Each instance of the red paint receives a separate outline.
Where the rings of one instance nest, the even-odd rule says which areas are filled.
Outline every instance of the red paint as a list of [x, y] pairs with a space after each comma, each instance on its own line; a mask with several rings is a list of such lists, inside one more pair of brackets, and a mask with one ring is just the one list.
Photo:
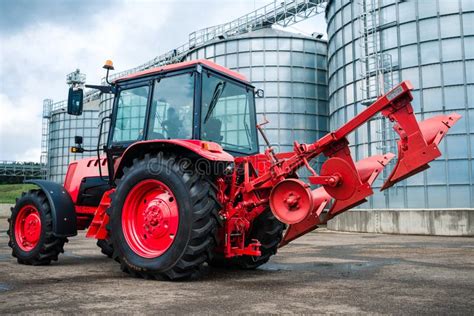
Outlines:
[[331, 207], [328, 212], [324, 222], [343, 212], [355, 207], [367, 201], [366, 198], [374, 193], [371, 188], [373, 183], [377, 177], [383, 170], [395, 155], [391, 153], [387, 153], [386, 155], [381, 155], [369, 157], [355, 163], [355, 165], [362, 184], [358, 190], [353, 195], [350, 199], [344, 200], [334, 200]]
[[269, 202], [271, 208], [274, 214], [280, 221], [288, 224], [292, 224], [300, 222], [308, 215], [313, 208], [313, 200], [311, 195], [311, 191], [308, 185], [302, 181], [297, 179], [285, 179], [276, 185], [271, 192]]
[[[272, 161], [268, 159], [268, 157], [264, 154], [258, 154], [247, 157], [246, 157], [252, 167], [257, 173], [258, 174], [262, 174], [268, 171], [272, 164]], [[238, 158], [235, 159], [238, 160]]]
[[[262, 154], [250, 157], [240, 157], [235, 159], [235, 170], [240, 170], [221, 188], [228, 194], [220, 194], [224, 207], [221, 213], [225, 220], [222, 236], [232, 234], [241, 236], [248, 232], [254, 218], [265, 209], [266, 201], [258, 205], [257, 201], [264, 201], [272, 187], [275, 193], [270, 196], [269, 203], [275, 216], [290, 224], [282, 245], [316, 228], [318, 224], [323, 223], [330, 218], [362, 203], [373, 193], [372, 186], [374, 180], [393, 157], [391, 153], [385, 155], [366, 158], [359, 162], [355, 162], [351, 155], [346, 137], [374, 116], [380, 113], [395, 122], [401, 138], [399, 149], [401, 166], [395, 169], [396, 176], [391, 177], [391, 184], [416, 172], [419, 165], [424, 165], [438, 156], [429, 153], [426, 142], [433, 140], [431, 146], [437, 145], [448, 129], [461, 117], [454, 113], [450, 115], [437, 117], [426, 123], [417, 122], [410, 103], [412, 96], [410, 92], [411, 86], [410, 82], [403, 82], [337, 130], [310, 144], [300, 144], [295, 142], [293, 152], [279, 154], [274, 157], [271, 147], [265, 151], [263, 160]], [[288, 186], [283, 190], [277, 190], [279, 184], [287, 182], [289, 177], [295, 177], [295, 171], [304, 166], [314, 175], [309, 178], [315, 183], [323, 185], [312, 193], [312, 211], [304, 218], [305, 212], [294, 212], [299, 216], [298, 220], [291, 219], [289, 210], [295, 203], [294, 198], [289, 199], [288, 195], [293, 189]], [[227, 238], [225, 247], [221, 247], [227, 258], [239, 254], [237, 250], [243, 249], [240, 239], [234, 240]], [[309, 165], [308, 161], [322, 154], [329, 158], [318, 175]], [[324, 209], [332, 199], [332, 204], [326, 218], [321, 218]], [[300, 199], [303, 195], [299, 190], [297, 195]], [[410, 160], [408, 153], [414, 153]], [[410, 144], [405, 149], [402, 144]], [[260, 161], [266, 162], [255, 166]]]
[[[234, 158], [232, 155], [224, 151], [216, 150], [221, 147], [218, 144], [200, 140], [189, 140], [175, 139], [173, 140], [154, 140], [138, 141], [127, 148], [120, 158], [115, 161], [114, 167], [116, 176], [118, 170], [121, 170], [127, 157], [135, 157], [135, 153], [139, 151], [142, 147], [146, 152], [150, 152], [149, 146], [159, 148], [158, 145], [163, 145], [171, 147], [180, 147], [191, 151], [201, 157], [211, 161], [216, 161], [233, 162]], [[207, 150], [205, 144], [210, 144]]]
[[316, 229], [321, 222], [320, 216], [328, 204], [331, 200], [330, 196], [323, 187], [321, 187], [312, 191], [312, 195], [314, 208], [312, 210], [305, 219], [297, 223], [290, 225], [286, 231], [283, 239], [280, 244], [280, 247], [285, 245], [303, 235], [307, 233]]
[[172, 191], [163, 182], [156, 180], [148, 179], [140, 182], [133, 187], [126, 198], [122, 211], [122, 221], [123, 233], [129, 247], [138, 255], [145, 258], [155, 258], [161, 255], [172, 245], [178, 229], [179, 219], [178, 203]]
[[22, 207], [18, 213], [16, 218], [14, 230], [15, 235], [15, 239], [20, 249], [27, 252], [33, 250], [37, 245], [40, 239], [41, 233], [41, 229], [42, 225], [39, 210], [33, 205], [29, 204]]
[[[65, 177], [64, 186], [70, 195], [74, 203], [76, 203], [82, 179], [86, 177], [95, 177], [99, 176], [99, 161], [96, 157], [94, 158], [86, 158], [72, 162], [69, 166]], [[105, 157], [101, 157], [101, 167], [103, 176], [108, 176], [107, 161]]]
[[397, 164], [381, 189], [384, 190], [403, 180], [428, 168], [428, 163], [441, 156], [438, 145], [441, 140], [446, 134], [449, 128], [455, 124], [461, 117], [458, 113], [452, 113], [448, 115], [439, 115], [426, 120], [418, 124], [413, 114], [413, 110], [410, 105], [391, 114], [391, 117], [399, 123], [395, 127], [395, 131], [399, 134], [400, 138], [398, 142], [398, 151], [399, 155]]
[[91, 238], [102, 239], [106, 239], [108, 236], [108, 232], [106, 227], [109, 221], [109, 217], [106, 213], [106, 211], [111, 205], [111, 200], [110, 196], [116, 189], [112, 189], [106, 192], [105, 192], [98, 207], [94, 209], [94, 216], [90, 224], [87, 232], [85, 237]]
[[329, 158], [323, 165], [320, 172], [322, 176], [328, 176], [333, 181], [328, 181], [328, 183], [323, 185], [326, 191], [333, 197], [339, 200], [346, 200], [353, 196], [359, 184], [359, 176], [355, 167], [353, 168], [352, 164], [346, 160], [338, 157]]
[[157, 74], [161, 72], [168, 72], [182, 69], [200, 64], [216, 71], [244, 82], [249, 83], [249, 82], [245, 76], [239, 73], [219, 65], [211, 61], [204, 59], [198, 59], [196, 60], [188, 61], [149, 69], [134, 73], [120, 78], [115, 81], [122, 81], [145, 76], [150, 75]]

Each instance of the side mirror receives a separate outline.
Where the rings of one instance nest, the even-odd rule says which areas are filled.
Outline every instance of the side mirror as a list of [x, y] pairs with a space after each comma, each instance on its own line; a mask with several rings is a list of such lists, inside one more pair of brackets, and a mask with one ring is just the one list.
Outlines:
[[74, 137], [75, 141], [75, 144], [80, 145], [84, 144], [83, 143], [83, 137], [81, 136], [76, 136]]
[[259, 98], [263, 98], [264, 96], [264, 90], [260, 89], [257, 89], [255, 92], [255, 96]]
[[75, 89], [71, 87], [69, 90], [68, 97], [67, 112], [68, 114], [78, 116], [82, 114], [83, 108], [83, 90], [79, 88]]

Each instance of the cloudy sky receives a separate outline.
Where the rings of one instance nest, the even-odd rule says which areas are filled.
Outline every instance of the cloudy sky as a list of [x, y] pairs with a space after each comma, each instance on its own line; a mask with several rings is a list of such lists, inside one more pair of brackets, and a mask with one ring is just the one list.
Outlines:
[[[189, 33], [198, 29], [226, 22], [267, 4], [272, 0], [114, 0], [0, 0], [0, 160], [39, 161], [40, 153], [42, 101], [48, 97], [57, 102], [66, 98], [68, 88], [65, 82], [65, 75], [78, 68], [87, 75], [87, 83], [98, 83], [103, 75], [102, 66], [105, 59], [113, 59], [116, 70], [125, 70], [143, 63], [186, 42]], [[315, 32], [324, 32], [324, 21], [322, 15], [296, 25], [287, 30], [308, 34]]]

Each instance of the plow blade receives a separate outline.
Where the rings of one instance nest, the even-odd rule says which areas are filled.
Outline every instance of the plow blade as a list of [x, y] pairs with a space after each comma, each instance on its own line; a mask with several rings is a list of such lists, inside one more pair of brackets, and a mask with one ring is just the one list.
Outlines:
[[383, 155], [372, 156], [358, 161], [355, 165], [363, 186], [361, 186], [351, 198], [347, 200], [335, 200], [332, 205], [326, 217], [325, 222], [338, 214], [357, 206], [367, 201], [366, 198], [374, 193], [373, 192], [371, 187], [377, 177], [383, 170], [386, 165], [393, 159], [395, 155], [391, 153], [388, 153]]
[[[355, 191], [350, 198], [343, 200], [333, 199], [323, 186], [316, 189], [311, 192], [314, 207], [305, 219], [297, 223], [289, 225], [284, 237], [280, 245], [280, 247], [285, 245], [297, 238], [317, 228], [319, 224], [323, 224], [336, 215], [365, 202], [367, 197], [373, 193], [371, 186], [378, 175], [382, 172], [384, 168], [395, 155], [391, 153], [386, 153], [388, 154], [369, 157], [359, 161], [355, 165], [357, 172], [362, 183]], [[327, 214], [322, 213], [331, 200], [333, 200], [332, 205]]]
[[[442, 155], [438, 147], [440, 142], [447, 132], [461, 117], [458, 113], [451, 113], [453, 114], [436, 116], [421, 122], [416, 126], [412, 126], [418, 122], [411, 121], [411, 126], [402, 128], [398, 123], [394, 128], [401, 138], [398, 142], [398, 150], [399, 156], [396, 164], [389, 177], [380, 190], [384, 190], [405, 179], [429, 168], [429, 163]], [[407, 131], [411, 130], [414, 132], [408, 135]]]
[[322, 186], [320, 188], [313, 190], [311, 193], [313, 200], [313, 205], [315, 206], [305, 219], [298, 223], [289, 225], [284, 237], [280, 244], [280, 248], [293, 240], [317, 228], [317, 225], [321, 223], [320, 216], [326, 206], [332, 198], [325, 190]]

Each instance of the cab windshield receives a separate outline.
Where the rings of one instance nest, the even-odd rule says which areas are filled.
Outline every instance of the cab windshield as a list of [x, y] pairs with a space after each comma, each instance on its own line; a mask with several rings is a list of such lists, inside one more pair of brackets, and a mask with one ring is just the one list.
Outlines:
[[257, 136], [255, 132], [255, 111], [253, 90], [247, 87], [236, 84], [217, 76], [210, 74], [204, 74], [202, 82], [201, 135], [201, 139], [218, 143], [226, 150], [236, 152], [248, 154], [257, 152]]

